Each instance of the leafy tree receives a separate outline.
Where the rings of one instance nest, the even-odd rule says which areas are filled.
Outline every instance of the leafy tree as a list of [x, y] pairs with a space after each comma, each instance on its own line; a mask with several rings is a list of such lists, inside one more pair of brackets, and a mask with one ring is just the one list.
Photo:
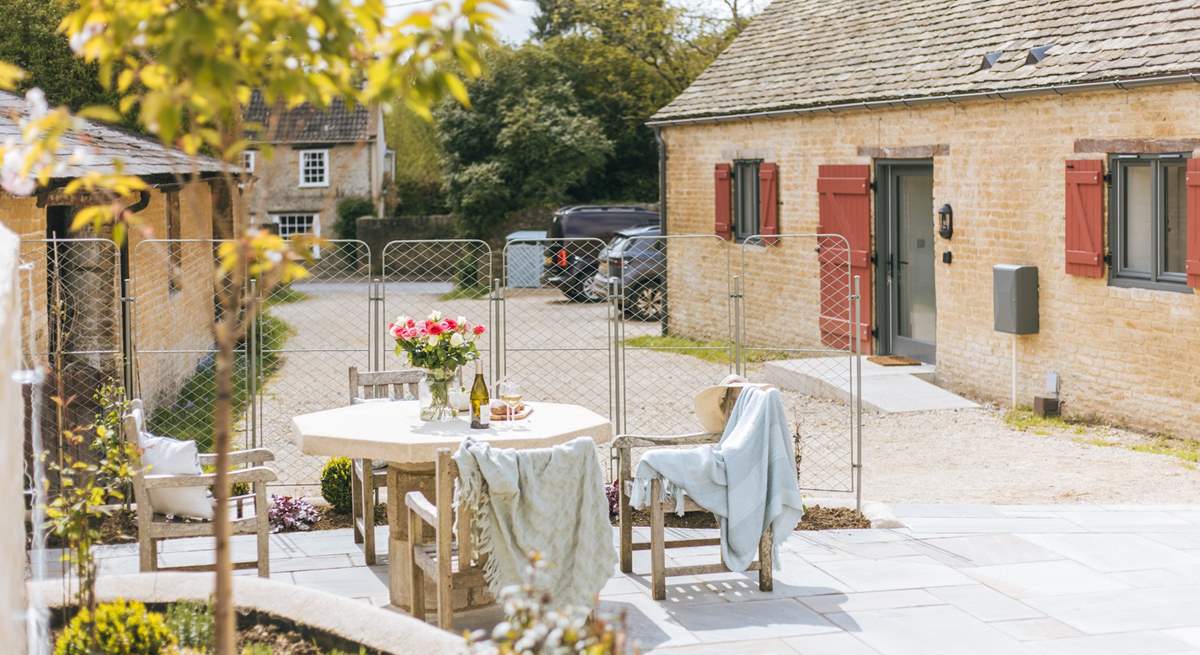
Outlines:
[[602, 164], [612, 152], [612, 141], [605, 135], [598, 120], [583, 113], [570, 83], [562, 76], [548, 52], [540, 47], [528, 47], [513, 51], [497, 50], [491, 55], [491, 74], [471, 85], [472, 107], [443, 103], [436, 115], [446, 174], [446, 187], [452, 209], [460, 217], [465, 233], [476, 237], [490, 236], [491, 232], [510, 211], [525, 207], [565, 202], [571, 189]]
[[396, 153], [395, 168], [387, 200], [389, 214], [421, 215], [448, 213], [446, 201], [442, 188], [444, 181], [441, 166], [441, 153], [436, 129], [433, 123], [420, 117], [403, 107], [396, 107], [385, 117], [385, 129], [388, 146]]
[[75, 0], [0, 0], [0, 60], [16, 65], [25, 70], [28, 75], [18, 88], [22, 92], [37, 85], [44, 92], [51, 103], [65, 105], [74, 110], [90, 105], [116, 105], [116, 94], [104, 88], [100, 82], [96, 65], [86, 63], [77, 58], [69, 47], [67, 37], [57, 32], [58, 24], [76, 5]]

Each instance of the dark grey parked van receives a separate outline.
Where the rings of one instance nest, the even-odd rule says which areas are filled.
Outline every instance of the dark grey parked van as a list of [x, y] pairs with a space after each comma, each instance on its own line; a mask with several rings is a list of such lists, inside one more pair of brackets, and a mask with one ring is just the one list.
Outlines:
[[[659, 225], [659, 215], [657, 211], [634, 206], [600, 206], [587, 205], [564, 207], [556, 212], [547, 233], [547, 245], [542, 284], [555, 286], [573, 301], [587, 301], [597, 299], [592, 292], [592, 280], [598, 268], [598, 260], [601, 250], [618, 232], [633, 228]], [[572, 241], [572, 239], [594, 239], [595, 241]]]

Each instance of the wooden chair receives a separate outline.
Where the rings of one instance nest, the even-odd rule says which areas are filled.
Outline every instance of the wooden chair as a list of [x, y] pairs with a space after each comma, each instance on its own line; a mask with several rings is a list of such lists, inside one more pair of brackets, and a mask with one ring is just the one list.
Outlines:
[[[269, 503], [266, 491], [266, 484], [276, 480], [276, 473], [262, 464], [275, 458], [270, 450], [262, 448], [229, 452], [230, 467], [241, 467], [230, 471], [227, 477], [230, 484], [245, 483], [251, 486], [251, 493], [230, 498], [231, 506], [214, 510], [231, 512], [231, 534], [257, 534], [257, 560], [235, 562], [234, 567], [240, 569], [257, 567], [259, 577], [269, 577]], [[142, 471], [139, 466], [133, 474], [133, 487], [137, 510], [139, 550], [139, 569], [143, 572], [160, 570], [157, 560], [158, 542], [165, 539], [205, 536], [214, 536], [215, 523], [204, 521], [183, 523], [167, 522], [161, 512], [155, 511], [148, 492], [152, 489], [192, 487], [208, 488], [216, 483], [216, 474], [156, 474]], [[139, 417], [144, 416], [142, 400], [136, 399], [131, 402], [131, 412], [124, 417], [123, 424], [126, 439], [136, 447], [140, 446], [140, 434], [144, 428]], [[199, 454], [200, 466], [215, 466], [216, 454]], [[167, 567], [173, 570], [190, 570], [211, 569], [213, 565]], [[244, 517], [244, 504], [253, 501], [254, 514]]]
[[[620, 547], [619, 556], [620, 570], [625, 573], [633, 573], [633, 550], [651, 550], [651, 565], [652, 599], [666, 600], [666, 577], [718, 573], [729, 571], [724, 562], [700, 565], [669, 567], [665, 566], [665, 553], [666, 549], [718, 545], [722, 542], [719, 537], [712, 538], [667, 540], [665, 533], [665, 512], [675, 510], [675, 500], [662, 501], [662, 482], [657, 479], [652, 480], [649, 492], [650, 542], [633, 542], [632, 508], [629, 501], [633, 476], [633, 448], [693, 446], [718, 443], [722, 435], [718, 433], [694, 433], [670, 436], [619, 435], [612, 444], [618, 450], [619, 534]], [[773, 588], [772, 565], [772, 531], [769, 526], [760, 539], [758, 558], [748, 569], [759, 571], [759, 589], [770, 592]], [[730, 390], [723, 403], [726, 419], [732, 410], [738, 390]], [[707, 511], [685, 496], [684, 512]]]
[[[488, 593], [481, 566], [470, 566], [473, 553], [470, 531], [472, 517], [469, 510], [461, 509], [457, 516], [457, 533], [453, 501], [454, 487], [458, 474], [458, 468], [449, 449], [439, 449], [436, 456], [435, 469], [435, 504], [418, 491], [408, 492], [405, 497], [405, 512], [411, 557], [405, 558], [405, 576], [409, 582], [410, 614], [424, 620], [426, 612], [425, 603], [425, 581], [427, 576], [436, 587], [438, 625], [443, 629], [452, 630], [455, 601], [455, 591]], [[427, 530], [425, 526], [432, 526], [434, 538], [431, 543], [426, 541]], [[478, 605], [460, 598], [457, 605]]]
[[[387, 470], [375, 469], [373, 460], [359, 459], [353, 461], [351, 487], [354, 536], [355, 543], [363, 543], [365, 564], [373, 566], [376, 562], [375, 527], [375, 506], [378, 501], [378, 489], [387, 487]], [[351, 404], [373, 399], [404, 398], [406, 390], [412, 398], [417, 398], [420, 381], [424, 378], [424, 371], [420, 369], [366, 372], [359, 372], [357, 367], [349, 367], [349, 396]]]

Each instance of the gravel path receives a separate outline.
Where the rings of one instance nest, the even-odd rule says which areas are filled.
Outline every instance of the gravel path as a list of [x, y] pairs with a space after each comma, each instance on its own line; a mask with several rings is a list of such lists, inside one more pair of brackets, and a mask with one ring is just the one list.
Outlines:
[[[1010, 429], [999, 410], [985, 408], [896, 415], [864, 414], [864, 499], [891, 502], [1020, 503], [1100, 502], [1111, 503], [1200, 503], [1200, 474], [1193, 465], [1171, 457], [1080, 443], [1098, 438], [1133, 443], [1147, 439], [1141, 435], [1102, 427], [1050, 430], [1044, 435]], [[366, 285], [320, 283], [295, 286], [309, 298], [271, 309], [297, 332], [287, 341], [281, 369], [264, 390], [262, 406], [262, 443], [276, 452], [281, 485], [315, 485], [323, 459], [301, 456], [292, 442], [291, 416], [346, 404], [346, 368], [351, 365], [367, 366]], [[607, 305], [567, 303], [555, 290], [510, 290], [506, 303], [507, 371], [521, 383], [530, 399], [580, 403], [606, 416], [610, 413], [611, 358]], [[691, 393], [727, 374], [729, 366], [684, 355], [628, 348], [622, 361], [628, 383], [620, 402], [625, 406], [627, 431], [646, 433], [684, 432], [698, 428], [691, 414]], [[789, 410], [805, 438], [801, 482], [820, 497], [851, 488], [849, 412], [840, 404], [787, 391]], [[487, 323], [488, 300], [438, 300], [444, 285], [388, 284], [386, 314], [424, 315], [434, 308]], [[625, 337], [657, 333], [657, 324], [628, 322]], [[390, 351], [384, 358], [388, 366], [398, 365]], [[289, 492], [316, 493], [310, 486]]]

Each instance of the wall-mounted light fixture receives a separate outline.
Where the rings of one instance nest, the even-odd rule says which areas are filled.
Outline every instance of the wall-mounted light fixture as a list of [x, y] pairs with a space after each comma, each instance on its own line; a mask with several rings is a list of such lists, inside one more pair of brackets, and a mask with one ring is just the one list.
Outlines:
[[953, 210], [950, 204], [946, 203], [938, 210], [939, 222], [939, 235], [943, 238], [949, 240], [953, 234]]

